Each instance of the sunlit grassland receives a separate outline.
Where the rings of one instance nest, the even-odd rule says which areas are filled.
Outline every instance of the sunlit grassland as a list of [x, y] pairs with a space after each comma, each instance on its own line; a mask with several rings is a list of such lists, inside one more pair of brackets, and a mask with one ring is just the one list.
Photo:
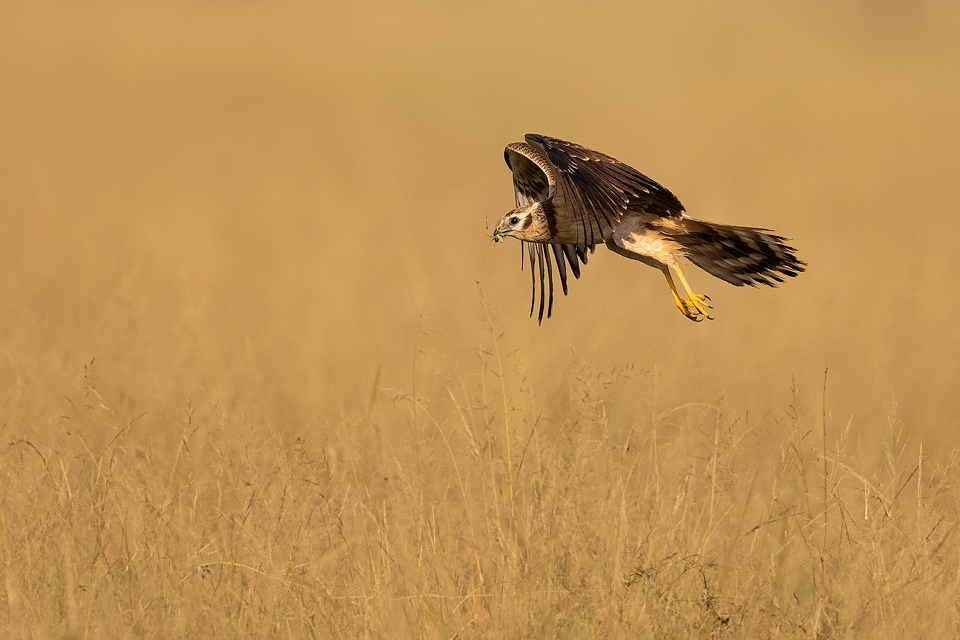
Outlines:
[[[613, 6], [608, 8], [412, 5], [399, 14], [381, 6], [125, 6], [102, 2], [78, 10], [53, 3], [4, 7], [0, 19], [0, 380], [0, 627], [5, 637], [917, 637], [951, 637], [960, 625], [957, 465], [960, 332], [956, 330], [958, 164], [957, 13], [947, 6], [776, 9], [748, 1], [729, 8]], [[529, 131], [568, 138], [613, 154], [668, 185], [696, 217], [772, 228], [791, 238], [810, 271], [776, 290], [737, 290], [690, 267], [686, 275], [714, 300], [716, 320], [695, 325], [677, 314], [660, 274], [600, 249], [542, 327], [527, 318], [529, 283], [516, 246], [489, 242], [490, 227], [514, 202], [501, 148]], [[532, 68], [519, 35], [550, 41]]]
[[[353, 415], [301, 424], [272, 424], [257, 403], [216, 405], [206, 397], [185, 401], [179, 414], [160, 420], [111, 406], [99, 391], [98, 364], [89, 362], [47, 420], [60, 437], [55, 444], [39, 430], [9, 444], [3, 511], [7, 621], [22, 633], [69, 632], [112, 636], [129, 634], [342, 636], [524, 636], [855, 635], [883, 630], [891, 635], [950, 635], [956, 627], [956, 452], [935, 465], [909, 454], [904, 426], [893, 421], [865, 445], [856, 446], [847, 426], [824, 418], [821, 395], [795, 392], [780, 413], [759, 419], [736, 418], [708, 403], [658, 406], [657, 374], [642, 370], [601, 371], [580, 362], [564, 391], [544, 403], [517, 356], [497, 354], [503, 345], [490, 333], [474, 361], [424, 398], [393, 391]], [[632, 422], [612, 421], [604, 397], [620, 386], [646, 398]]]

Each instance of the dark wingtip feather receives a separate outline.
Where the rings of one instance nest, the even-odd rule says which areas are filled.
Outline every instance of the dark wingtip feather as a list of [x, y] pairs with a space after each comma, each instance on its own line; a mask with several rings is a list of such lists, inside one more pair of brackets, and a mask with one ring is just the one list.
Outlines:
[[549, 301], [547, 315], [549, 319], [552, 315], [552, 309], [554, 297], [554, 289], [553, 280], [552, 263], [549, 252], [544, 248], [542, 252], [544, 260], [546, 263], [549, 287]]
[[543, 254], [541, 245], [537, 243], [537, 254], [540, 277], [540, 301], [538, 319], [538, 324], [542, 324], [545, 304], [544, 285], [544, 275]]
[[534, 254], [535, 250], [532, 243], [527, 243], [529, 257], [532, 287], [532, 293], [530, 315], [532, 319], [536, 296], [536, 283], [534, 269]]
[[564, 258], [564, 251], [565, 245], [551, 245], [557, 265], [557, 269], [561, 282], [562, 288], [564, 295], [568, 294], [567, 276], [566, 267], [566, 262]]
[[[591, 253], [596, 249], [594, 245], [577, 245], [573, 244], [551, 245], [549, 251], [543, 243], [521, 241], [521, 271], [524, 267], [524, 262], [529, 261], [531, 274], [531, 306], [529, 315], [532, 318], [537, 307], [537, 269], [540, 275], [538, 324], [542, 324], [545, 309], [547, 319], [551, 318], [554, 299], [554, 289], [553, 266], [550, 254], [552, 249], [557, 264], [557, 268], [564, 295], [568, 295], [567, 267], [568, 263], [576, 279], [580, 277], [580, 263], [586, 264], [588, 248]], [[526, 258], [523, 249], [526, 244]]]
[[575, 278], [579, 279], [580, 275], [580, 260], [578, 257], [578, 248], [576, 245], [564, 244], [562, 248], [567, 261], [570, 265]]

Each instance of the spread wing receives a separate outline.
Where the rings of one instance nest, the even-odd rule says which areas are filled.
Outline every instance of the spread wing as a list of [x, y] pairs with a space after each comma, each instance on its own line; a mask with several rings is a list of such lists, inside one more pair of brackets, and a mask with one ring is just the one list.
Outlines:
[[[579, 278], [579, 262], [586, 263], [586, 250], [611, 237], [625, 211], [634, 209], [665, 217], [680, 217], [685, 215], [683, 205], [668, 189], [631, 167], [609, 156], [577, 144], [537, 134], [527, 134], [524, 143], [513, 143], [505, 148], [505, 159], [513, 174], [517, 207], [524, 207], [539, 202], [543, 204], [551, 229], [560, 231], [557, 236], [567, 238], [577, 237], [577, 242], [570, 244], [551, 244], [564, 292], [567, 293], [566, 262], [570, 265], [575, 277]], [[545, 296], [549, 296], [547, 316], [552, 315], [553, 281], [550, 252], [539, 243], [527, 243], [534, 289], [531, 307], [531, 317], [536, 301], [536, 282], [535, 263], [539, 265], [540, 283], [539, 319], [542, 323]], [[545, 271], [549, 290], [544, 286]]]
[[[542, 243], [527, 243], [521, 240], [521, 269], [524, 261], [523, 244], [527, 245], [532, 282], [531, 318], [535, 307], [537, 295], [537, 285], [535, 265], [539, 265], [540, 287], [540, 300], [538, 322], [542, 322], [544, 311], [544, 299], [548, 293], [547, 317], [552, 316], [553, 294], [553, 268], [550, 252], [554, 256], [564, 295], [568, 293], [567, 270], [568, 263], [575, 278], [580, 278], [580, 262], [587, 264], [587, 248], [593, 251], [593, 245], [579, 244], [550, 244], [548, 250]], [[518, 208], [529, 206], [538, 202], [551, 203], [556, 193], [556, 171], [542, 152], [526, 143], [512, 143], [505, 148], [504, 157], [513, 174], [516, 204]], [[545, 270], [548, 277], [547, 288], [544, 281]]]
[[590, 246], [611, 237], [625, 210], [635, 209], [666, 217], [680, 217], [683, 213], [683, 205], [669, 190], [633, 168], [607, 155], [570, 142], [535, 134], [525, 135], [528, 145], [542, 151], [555, 171], [552, 181], [558, 184], [552, 189], [562, 191], [563, 203], [555, 207], [557, 228], [577, 227], [577, 234]]
[[513, 175], [513, 179], [517, 208], [526, 207], [538, 202], [551, 201], [555, 195], [556, 185], [556, 171], [542, 152], [525, 143], [519, 142], [508, 145], [504, 151], [504, 158]]

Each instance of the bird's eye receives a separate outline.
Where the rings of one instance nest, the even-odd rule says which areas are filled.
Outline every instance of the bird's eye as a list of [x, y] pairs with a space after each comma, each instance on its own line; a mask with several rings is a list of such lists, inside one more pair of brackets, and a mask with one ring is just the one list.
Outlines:
[[509, 221], [511, 225], [516, 224], [519, 222], [519, 218], [516, 216], [512, 216]]

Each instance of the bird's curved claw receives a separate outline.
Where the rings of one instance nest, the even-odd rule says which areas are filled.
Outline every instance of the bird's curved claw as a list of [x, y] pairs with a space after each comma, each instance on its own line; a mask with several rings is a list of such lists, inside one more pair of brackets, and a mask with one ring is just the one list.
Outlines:
[[707, 310], [713, 308], [708, 302], [710, 299], [708, 295], [692, 294], [690, 300], [682, 299], [678, 297], [676, 300], [678, 309], [689, 319], [695, 322], [699, 322], [705, 319], [713, 320], [715, 318], [709, 314]]

